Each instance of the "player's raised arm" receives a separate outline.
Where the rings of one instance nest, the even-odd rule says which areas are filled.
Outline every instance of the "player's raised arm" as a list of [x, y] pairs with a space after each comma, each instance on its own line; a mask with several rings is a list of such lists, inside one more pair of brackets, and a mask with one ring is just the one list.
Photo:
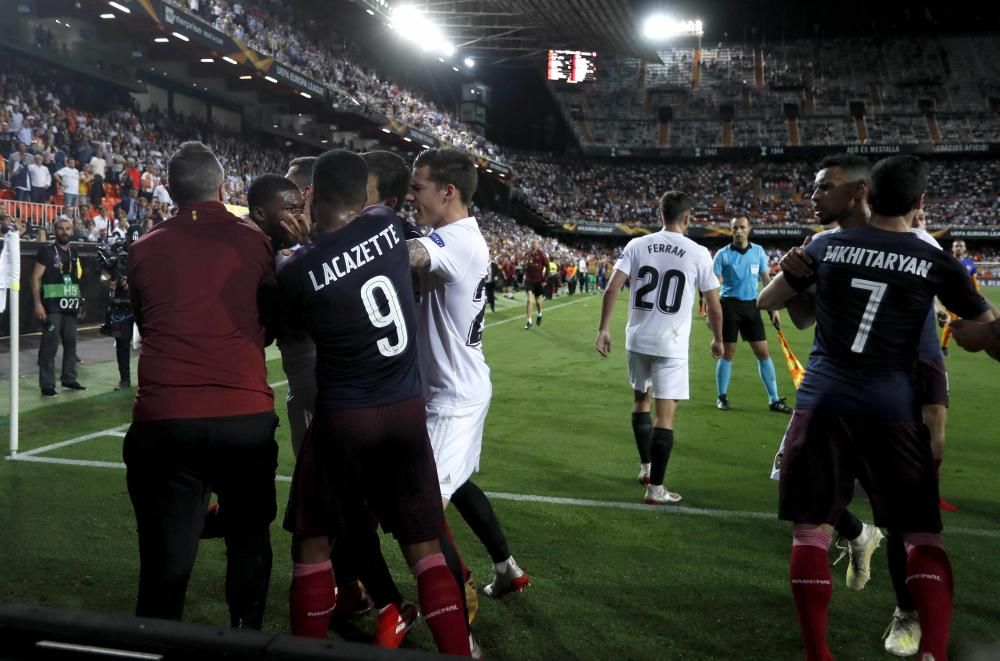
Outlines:
[[[611, 337], [608, 327], [612, 316], [618, 293], [629, 277], [623, 272], [616, 269], [603, 295], [599, 332], [595, 344], [595, 348], [601, 355], [606, 357], [610, 354], [611, 346]], [[719, 324], [721, 328], [721, 315]]]

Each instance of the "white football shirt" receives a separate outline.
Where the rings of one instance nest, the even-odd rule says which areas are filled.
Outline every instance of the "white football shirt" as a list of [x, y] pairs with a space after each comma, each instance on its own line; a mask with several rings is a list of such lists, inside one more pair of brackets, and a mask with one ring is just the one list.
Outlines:
[[490, 371], [483, 356], [482, 345], [486, 299], [484, 282], [489, 268], [489, 251], [475, 218], [469, 217], [434, 230], [429, 236], [418, 239], [431, 256], [429, 269], [419, 274], [420, 295], [417, 338], [418, 358], [425, 399], [431, 404], [442, 406], [461, 406], [488, 401], [491, 397]]
[[628, 275], [630, 284], [628, 320], [626, 330], [626, 347], [629, 351], [670, 358], [688, 358], [693, 304], [696, 290], [704, 292], [716, 289], [720, 286], [713, 269], [713, 261], [708, 249], [677, 232], [661, 231], [631, 240], [627, 245], [614, 268]]

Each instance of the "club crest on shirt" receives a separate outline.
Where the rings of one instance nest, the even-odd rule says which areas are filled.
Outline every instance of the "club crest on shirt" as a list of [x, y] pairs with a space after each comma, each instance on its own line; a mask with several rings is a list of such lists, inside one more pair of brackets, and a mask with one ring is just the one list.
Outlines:
[[444, 247], [445, 243], [442, 237], [436, 232], [432, 232], [429, 236], [430, 239], [440, 247]]

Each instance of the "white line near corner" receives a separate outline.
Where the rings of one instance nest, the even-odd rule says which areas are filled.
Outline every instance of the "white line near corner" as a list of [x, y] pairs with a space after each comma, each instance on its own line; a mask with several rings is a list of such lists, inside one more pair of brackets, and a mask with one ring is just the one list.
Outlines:
[[[779, 523], [775, 513], [747, 511], [738, 511], [670, 505], [664, 506], [654, 506], [633, 502], [609, 501], [498, 492], [485, 492], [490, 499], [561, 506], [654, 512], [666, 515], [680, 514], [720, 519], [743, 520], [764, 520]], [[125, 463], [44, 457], [22, 454], [7, 459], [15, 461], [116, 469], [121, 470], [126, 469]], [[944, 534], [992, 539], [1000, 539], [1000, 530], [957, 527], [947, 527]], [[291, 482], [291, 476], [276, 475], [275, 480], [279, 482]]]
[[[590, 300], [589, 296], [580, 298], [566, 303], [550, 306], [546, 306], [543, 310], [543, 312], [548, 311], [552, 311], [581, 302]], [[484, 328], [491, 328], [495, 326], [522, 320], [523, 318], [518, 315], [509, 318], [487, 324]]]

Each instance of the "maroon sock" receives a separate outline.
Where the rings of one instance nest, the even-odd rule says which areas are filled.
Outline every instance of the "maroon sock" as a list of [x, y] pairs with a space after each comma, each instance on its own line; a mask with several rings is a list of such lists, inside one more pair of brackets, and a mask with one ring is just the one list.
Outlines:
[[443, 554], [435, 553], [422, 559], [411, 568], [416, 578], [421, 611], [433, 636], [440, 653], [461, 656], [470, 656], [470, 636], [459, 587], [447, 566]]
[[330, 617], [336, 601], [334, 582], [330, 560], [323, 563], [305, 565], [296, 563], [293, 569], [293, 577], [289, 593], [291, 627], [293, 635], [322, 639], [326, 638]]
[[447, 518], [445, 515], [444, 526], [445, 534], [455, 552], [461, 567], [462, 577], [463, 581], [468, 581], [471, 574], [471, 572], [458, 552], [457, 545], [448, 524]]
[[808, 661], [827, 661], [834, 659], [827, 646], [826, 635], [829, 603], [832, 595], [832, 584], [828, 561], [828, 549], [832, 538], [817, 530], [801, 531], [796, 529], [790, 563], [790, 578], [792, 590]]
[[947, 648], [950, 632], [953, 596], [953, 577], [947, 553], [941, 545], [939, 535], [906, 535], [908, 555], [906, 586], [917, 606], [922, 634], [920, 651], [932, 653], [937, 661], [944, 661], [947, 657]]

